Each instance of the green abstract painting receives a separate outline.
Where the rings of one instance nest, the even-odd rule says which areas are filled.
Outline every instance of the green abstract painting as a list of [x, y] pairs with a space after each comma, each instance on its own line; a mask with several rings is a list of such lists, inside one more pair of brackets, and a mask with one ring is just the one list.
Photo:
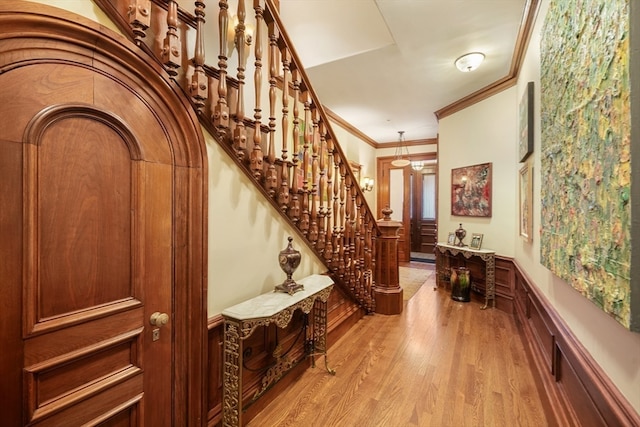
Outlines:
[[563, 279], [626, 327], [630, 328], [631, 292], [631, 218], [630, 195], [631, 163], [630, 154], [631, 140], [629, 61], [629, 0], [556, 0], [551, 2], [543, 27], [541, 45], [541, 169], [543, 184], [541, 190], [541, 263]]

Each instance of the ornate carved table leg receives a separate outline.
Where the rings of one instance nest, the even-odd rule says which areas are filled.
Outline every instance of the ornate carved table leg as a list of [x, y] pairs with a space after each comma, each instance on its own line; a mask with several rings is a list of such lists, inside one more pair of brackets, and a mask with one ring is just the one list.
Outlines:
[[484, 309], [488, 308], [489, 299], [493, 300], [492, 301], [492, 307], [495, 308], [495, 258], [493, 254], [483, 257], [485, 261], [486, 288], [485, 297], [485, 305], [480, 309]]
[[242, 389], [242, 379], [240, 371], [242, 364], [242, 340], [240, 336], [240, 324], [225, 319], [224, 328], [224, 343], [223, 406], [222, 410], [223, 414], [223, 418], [222, 423], [223, 427], [237, 427], [241, 425], [242, 403], [240, 394]]
[[330, 374], [334, 375], [336, 374], [335, 370], [329, 367], [327, 356], [327, 305], [326, 301], [316, 300], [314, 308], [314, 323], [313, 327], [314, 343], [313, 351], [311, 355], [312, 359], [312, 367], [315, 367], [315, 355], [324, 355], [325, 363], [325, 368]]

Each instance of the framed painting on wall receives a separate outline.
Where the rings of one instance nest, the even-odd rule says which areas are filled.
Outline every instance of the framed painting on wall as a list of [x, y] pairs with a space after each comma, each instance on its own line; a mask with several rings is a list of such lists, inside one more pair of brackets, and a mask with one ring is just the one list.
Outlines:
[[451, 182], [451, 214], [459, 216], [491, 217], [492, 213], [492, 163], [485, 163], [476, 165], [452, 169]]
[[519, 170], [519, 224], [520, 236], [527, 242], [532, 241], [532, 232], [533, 228], [532, 219], [532, 200], [533, 196], [532, 183], [532, 167], [530, 162], [528, 162]]
[[534, 125], [533, 120], [534, 86], [534, 82], [528, 82], [527, 87], [523, 95], [519, 105], [519, 162], [524, 162], [533, 151], [533, 137]]

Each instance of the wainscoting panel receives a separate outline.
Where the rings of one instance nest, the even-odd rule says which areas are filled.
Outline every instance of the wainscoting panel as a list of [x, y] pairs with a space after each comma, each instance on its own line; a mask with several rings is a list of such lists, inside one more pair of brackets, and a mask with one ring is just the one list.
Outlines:
[[553, 307], [537, 289], [534, 283], [514, 261], [515, 318], [522, 329], [524, 339], [532, 362], [538, 370], [541, 383], [541, 391], [547, 394], [553, 411], [560, 426], [640, 426], [640, 416], [619, 391], [600, 367], [573, 335]]

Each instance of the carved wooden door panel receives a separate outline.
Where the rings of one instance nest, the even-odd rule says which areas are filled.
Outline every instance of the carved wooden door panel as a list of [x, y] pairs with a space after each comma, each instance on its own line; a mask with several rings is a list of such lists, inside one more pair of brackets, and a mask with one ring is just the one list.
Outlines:
[[[63, 103], [40, 110], [25, 128], [22, 150], [22, 230], [23, 290], [22, 303], [23, 367], [25, 393], [26, 421], [35, 425], [76, 425], [116, 418], [135, 425], [145, 418], [152, 425], [162, 425], [171, 419], [171, 321], [160, 327], [150, 326], [149, 319], [154, 312], [171, 314], [171, 168], [142, 162], [135, 138], [114, 114], [83, 105]], [[49, 82], [62, 75], [48, 69], [46, 73]], [[63, 74], [68, 78], [75, 70], [69, 70]], [[30, 70], [31, 76], [40, 71]]]
[[[200, 309], [202, 279], [199, 243], [185, 231], [187, 218], [194, 231], [199, 229], [203, 217], [186, 202], [201, 206], [203, 174], [198, 171], [198, 160], [189, 160], [189, 150], [171, 150], [181, 141], [202, 139], [196, 120], [177, 126], [173, 119], [190, 115], [168, 108], [173, 95], [164, 81], [145, 87], [148, 76], [128, 75], [116, 61], [89, 46], [68, 44], [69, 33], [82, 38], [81, 32], [57, 31], [62, 41], [26, 37], [15, 41], [0, 38], [0, 178], [0, 275], [1, 279], [0, 336], [4, 348], [0, 353], [0, 417], [3, 425], [56, 426], [95, 425], [126, 426], [167, 426], [202, 419], [199, 378], [189, 379], [192, 389], [187, 389], [184, 373], [191, 369], [188, 356], [199, 346], [206, 312]], [[11, 21], [0, 25], [0, 31], [16, 28], [16, 34], [24, 34], [37, 25], [26, 23], [23, 28]], [[191, 301], [183, 290], [176, 297], [177, 281], [186, 290], [193, 282]], [[187, 319], [188, 304], [177, 304], [175, 300], [193, 302], [193, 320]], [[34, 20], [46, 20], [36, 13]]]

